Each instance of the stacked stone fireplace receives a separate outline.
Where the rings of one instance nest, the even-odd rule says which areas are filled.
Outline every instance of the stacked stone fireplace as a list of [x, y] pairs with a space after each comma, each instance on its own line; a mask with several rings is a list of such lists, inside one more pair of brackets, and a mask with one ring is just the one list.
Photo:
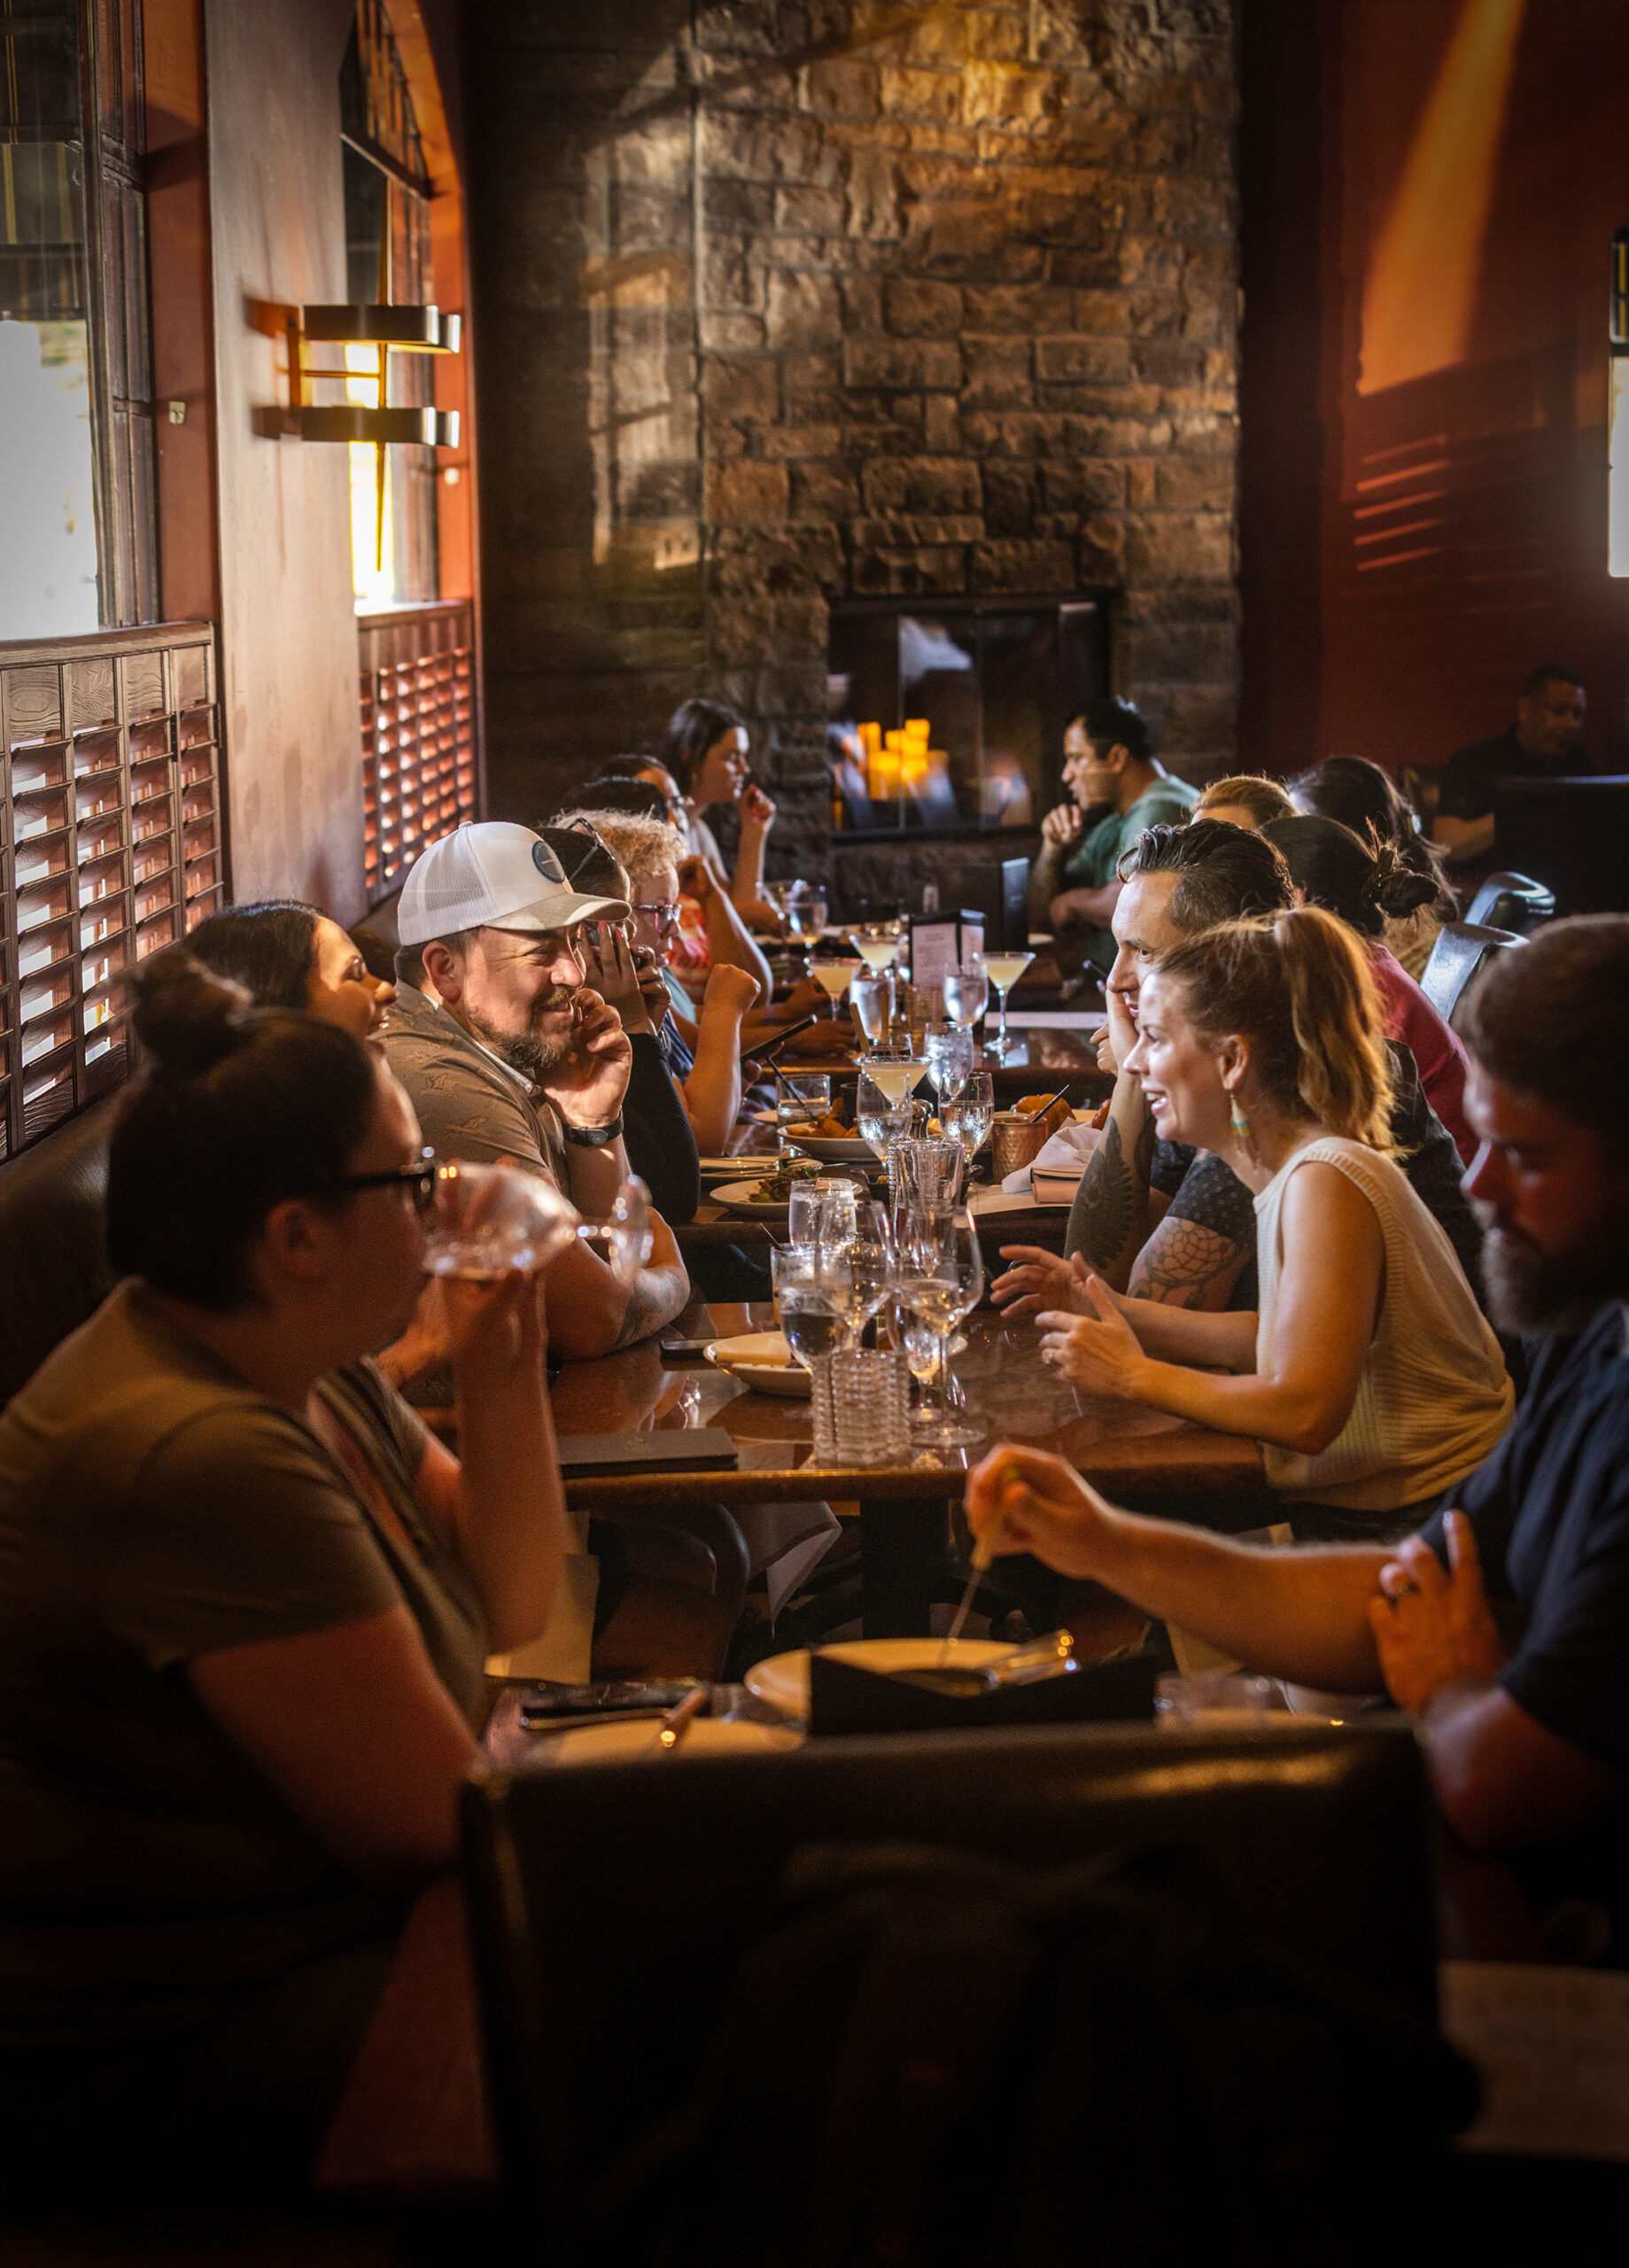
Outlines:
[[1153, 718], [1167, 763], [1196, 780], [1231, 765], [1237, 654], [1233, 512], [1236, 444], [1235, 0], [490, 0], [469, 14], [488, 776], [493, 815], [538, 819], [607, 754], [655, 748], [670, 709], [696, 691], [733, 702], [752, 723], [756, 766], [780, 805], [771, 872], [826, 874], [832, 860], [826, 733], [829, 608], [865, 598], [1108, 594], [1110, 678]]

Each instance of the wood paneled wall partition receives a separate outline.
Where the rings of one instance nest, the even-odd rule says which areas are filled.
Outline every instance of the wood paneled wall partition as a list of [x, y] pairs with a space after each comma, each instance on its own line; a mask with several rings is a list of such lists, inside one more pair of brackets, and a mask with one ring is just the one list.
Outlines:
[[198, 622], [105, 633], [47, 645], [0, 647], [0, 1161], [35, 1140], [125, 1076], [130, 1052], [125, 976], [142, 959], [182, 935], [223, 900], [214, 637], [211, 625]]
[[477, 749], [475, 727], [473, 607], [469, 600], [413, 606], [359, 619], [366, 891], [370, 906], [395, 889], [419, 852], [464, 820], [476, 819], [479, 804]]

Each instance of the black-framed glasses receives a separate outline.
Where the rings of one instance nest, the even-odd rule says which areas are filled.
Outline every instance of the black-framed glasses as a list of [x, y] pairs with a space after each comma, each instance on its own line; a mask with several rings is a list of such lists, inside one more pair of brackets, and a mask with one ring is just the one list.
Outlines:
[[392, 1189], [410, 1192], [415, 1210], [422, 1219], [429, 1220], [435, 1213], [438, 1162], [434, 1150], [426, 1146], [420, 1153], [420, 1164], [375, 1174], [340, 1177], [325, 1185], [326, 1191], [359, 1192], [373, 1188]]

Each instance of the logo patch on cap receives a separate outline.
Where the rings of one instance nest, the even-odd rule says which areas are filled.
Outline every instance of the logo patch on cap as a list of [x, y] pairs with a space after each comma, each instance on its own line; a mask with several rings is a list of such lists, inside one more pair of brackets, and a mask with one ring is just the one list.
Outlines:
[[566, 879], [558, 860], [551, 848], [541, 840], [533, 841], [531, 850], [531, 859], [538, 871], [545, 879], [563, 888]]

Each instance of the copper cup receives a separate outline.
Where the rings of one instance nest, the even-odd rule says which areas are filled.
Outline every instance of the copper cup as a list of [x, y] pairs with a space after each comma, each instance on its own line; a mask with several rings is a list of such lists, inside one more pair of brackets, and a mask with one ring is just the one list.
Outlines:
[[1032, 1162], [1048, 1139], [1047, 1113], [1033, 1119], [1022, 1117], [1014, 1112], [997, 1113], [992, 1121], [990, 1141], [990, 1170], [993, 1178], [999, 1183], [1008, 1175]]

